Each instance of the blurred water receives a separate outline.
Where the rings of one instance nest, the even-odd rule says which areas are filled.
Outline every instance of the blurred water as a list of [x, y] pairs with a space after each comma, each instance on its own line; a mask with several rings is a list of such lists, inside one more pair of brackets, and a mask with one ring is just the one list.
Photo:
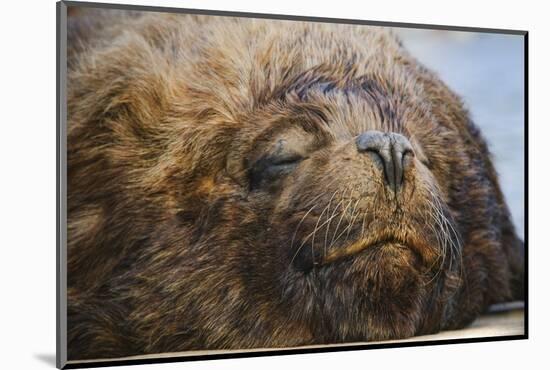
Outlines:
[[524, 48], [523, 36], [489, 34], [449, 31], [400, 29], [396, 28], [397, 32], [410, 52], [423, 64], [435, 72], [456, 92], [463, 97], [465, 103], [471, 113], [473, 120], [480, 128], [489, 145], [506, 199], [519, 235], [523, 238], [524, 234]]

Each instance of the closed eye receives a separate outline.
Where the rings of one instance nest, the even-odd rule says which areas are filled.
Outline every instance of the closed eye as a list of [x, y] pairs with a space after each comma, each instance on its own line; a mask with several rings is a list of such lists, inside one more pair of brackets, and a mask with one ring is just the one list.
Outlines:
[[290, 154], [286, 155], [280, 155], [264, 157], [258, 160], [252, 167], [250, 171], [250, 189], [253, 190], [260, 188], [272, 189], [278, 182], [282, 178], [294, 170], [294, 169], [301, 161], [306, 159], [301, 156], [296, 154]]
[[278, 166], [282, 166], [290, 164], [296, 163], [304, 159], [303, 157], [297, 154], [289, 154], [287, 155], [279, 155], [269, 158], [271, 165]]

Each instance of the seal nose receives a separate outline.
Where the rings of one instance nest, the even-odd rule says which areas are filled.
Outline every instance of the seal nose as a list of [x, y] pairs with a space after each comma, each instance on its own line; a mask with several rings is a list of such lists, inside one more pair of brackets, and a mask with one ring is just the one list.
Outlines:
[[413, 156], [414, 154], [412, 146], [407, 138], [402, 135], [395, 133], [383, 133], [375, 130], [365, 132], [358, 136], [356, 140], [357, 150], [360, 152], [372, 153], [381, 159], [384, 169], [385, 179], [390, 188], [397, 194], [403, 182], [404, 176], [404, 171], [406, 170], [408, 162], [405, 157], [409, 154]]

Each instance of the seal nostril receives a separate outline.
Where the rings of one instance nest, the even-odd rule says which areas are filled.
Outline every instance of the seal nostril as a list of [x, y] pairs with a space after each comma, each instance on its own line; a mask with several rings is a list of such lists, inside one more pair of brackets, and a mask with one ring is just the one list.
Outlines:
[[405, 172], [408, 166], [408, 162], [405, 157], [410, 154], [414, 156], [412, 146], [406, 137], [402, 135], [394, 133], [384, 133], [377, 131], [367, 131], [357, 137], [356, 141], [357, 151], [362, 152], [374, 153], [381, 161], [384, 168], [384, 173], [386, 181], [392, 190], [397, 193], [403, 184]]
[[403, 151], [403, 157], [405, 158], [406, 155], [410, 155], [412, 157], [416, 156], [415, 155], [413, 150], [411, 149], [407, 149]]

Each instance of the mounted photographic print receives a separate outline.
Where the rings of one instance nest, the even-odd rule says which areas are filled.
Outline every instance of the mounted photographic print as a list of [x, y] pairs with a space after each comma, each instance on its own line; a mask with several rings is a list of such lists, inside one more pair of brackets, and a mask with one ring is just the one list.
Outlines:
[[526, 32], [197, 10], [60, 2], [58, 10], [58, 365], [62, 368], [331, 351], [527, 338], [526, 311], [526, 158]]

